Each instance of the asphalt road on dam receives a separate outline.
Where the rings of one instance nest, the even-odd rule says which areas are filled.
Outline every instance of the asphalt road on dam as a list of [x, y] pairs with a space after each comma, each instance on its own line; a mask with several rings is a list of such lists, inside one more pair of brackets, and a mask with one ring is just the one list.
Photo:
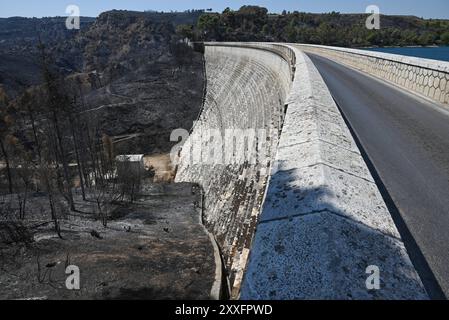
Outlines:
[[322, 76], [363, 149], [368, 160], [378, 175], [380, 188], [390, 206], [390, 210], [403, 237], [412, 260], [421, 276], [427, 290], [432, 298], [449, 298], [449, 111], [393, 86], [319, 56], [309, 54]]

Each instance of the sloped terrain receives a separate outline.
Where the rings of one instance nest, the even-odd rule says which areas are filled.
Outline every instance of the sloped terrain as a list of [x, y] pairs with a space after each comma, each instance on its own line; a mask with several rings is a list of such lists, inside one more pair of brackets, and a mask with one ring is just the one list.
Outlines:
[[[208, 235], [200, 222], [201, 208], [198, 207], [200, 195], [199, 190], [196, 186], [187, 184], [157, 185], [147, 186], [136, 203], [124, 206], [117, 206], [107, 227], [102, 225], [91, 212], [95, 204], [79, 201], [85, 214], [69, 214], [61, 223], [63, 239], [59, 239], [53, 231], [51, 225], [38, 209], [42, 206], [45, 211], [45, 201], [38, 196], [32, 199], [33, 220], [23, 222], [34, 227], [24, 228], [6, 221], [0, 221], [0, 299], [131, 299], [209, 299], [215, 279], [215, 269], [214, 249]], [[77, 266], [80, 270], [81, 290], [69, 291], [65, 284], [68, 276], [65, 272], [68, 265]]]

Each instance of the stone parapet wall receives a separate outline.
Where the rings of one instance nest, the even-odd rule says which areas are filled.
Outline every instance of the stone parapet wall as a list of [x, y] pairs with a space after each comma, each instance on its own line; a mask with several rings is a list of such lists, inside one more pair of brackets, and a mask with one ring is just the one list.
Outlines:
[[306, 52], [315, 53], [363, 72], [389, 82], [409, 91], [427, 98], [435, 102], [448, 106], [449, 104], [449, 62], [410, 57], [398, 55], [360, 50], [343, 48], [312, 45], [295, 44], [294, 46]]

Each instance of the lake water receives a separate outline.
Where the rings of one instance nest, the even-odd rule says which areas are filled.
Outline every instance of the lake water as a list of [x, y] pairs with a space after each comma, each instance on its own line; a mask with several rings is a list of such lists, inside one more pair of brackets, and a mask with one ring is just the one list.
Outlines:
[[437, 60], [449, 61], [449, 47], [400, 47], [396, 48], [371, 48], [366, 50], [396, 54], [416, 57]]

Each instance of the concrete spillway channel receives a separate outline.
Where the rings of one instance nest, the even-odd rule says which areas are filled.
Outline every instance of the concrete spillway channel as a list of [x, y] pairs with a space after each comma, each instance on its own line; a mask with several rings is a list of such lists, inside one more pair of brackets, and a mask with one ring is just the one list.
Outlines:
[[[309, 58], [297, 48], [289, 45], [248, 43], [209, 43], [205, 50], [207, 81], [208, 85], [204, 108], [191, 136], [184, 145], [178, 162], [177, 181], [193, 182], [201, 185], [205, 193], [204, 214], [205, 224], [220, 246], [228, 278], [232, 298], [255, 299], [424, 299], [428, 297], [388, 209], [352, 135], [321, 76]], [[255, 158], [247, 157], [253, 146], [256, 151]], [[237, 132], [231, 140], [227, 139], [229, 132]], [[380, 289], [376, 284], [377, 275], [379, 279]], [[257, 132], [252, 138], [250, 132]]]

